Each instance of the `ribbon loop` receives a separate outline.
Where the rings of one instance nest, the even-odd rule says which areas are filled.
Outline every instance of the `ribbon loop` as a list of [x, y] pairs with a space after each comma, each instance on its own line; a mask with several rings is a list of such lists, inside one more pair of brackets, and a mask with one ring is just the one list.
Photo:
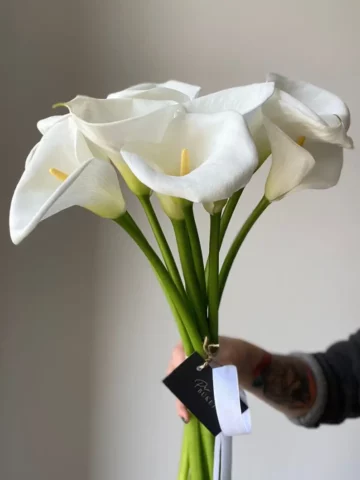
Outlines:
[[214, 396], [216, 411], [221, 430], [215, 441], [214, 464], [213, 476], [214, 480], [231, 480], [232, 460], [232, 436], [251, 433], [251, 417], [245, 392], [240, 387], [238, 381], [237, 368], [233, 365], [228, 365], [223, 367], [213, 368], [212, 372], [213, 380]]

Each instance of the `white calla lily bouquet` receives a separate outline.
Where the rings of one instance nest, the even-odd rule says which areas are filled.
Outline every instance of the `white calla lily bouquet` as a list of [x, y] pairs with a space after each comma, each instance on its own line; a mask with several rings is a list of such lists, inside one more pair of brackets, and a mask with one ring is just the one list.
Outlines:
[[[200, 87], [175, 81], [138, 85], [101, 99], [79, 96], [59, 106], [67, 107], [69, 113], [41, 120], [37, 126], [43, 137], [27, 157], [24, 172], [15, 190], [10, 209], [10, 231], [13, 242], [17, 245], [44, 219], [71, 206], [81, 206], [104, 218], [113, 220], [129, 234], [150, 262], [170, 305], [187, 355], [196, 352], [204, 356], [203, 343], [205, 338], [216, 345], [219, 331], [218, 313], [220, 300], [233, 263], [246, 236], [256, 221], [269, 205], [295, 191], [308, 188], [324, 189], [337, 185], [343, 165], [343, 148], [352, 148], [352, 140], [347, 134], [350, 123], [350, 113], [344, 102], [332, 93], [305, 82], [294, 81], [272, 73], [266, 82], [233, 88], [199, 97]], [[178, 480], [209, 480], [213, 478], [214, 436], [193, 416], [185, 431]], [[244, 188], [265, 160], [271, 163], [262, 198], [238, 232], [220, 267], [219, 253], [225, 233]], [[159, 254], [154, 250], [128, 211], [120, 188], [119, 175], [143, 207], [159, 247]], [[209, 250], [205, 264], [192, 206], [200, 202], [210, 215]], [[173, 225], [182, 273], [166, 239], [152, 203], [156, 196]]]

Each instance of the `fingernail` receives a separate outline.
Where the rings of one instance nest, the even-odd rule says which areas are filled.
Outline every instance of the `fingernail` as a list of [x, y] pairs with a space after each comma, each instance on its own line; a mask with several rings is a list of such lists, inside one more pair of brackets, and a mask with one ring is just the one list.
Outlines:
[[189, 422], [183, 417], [180, 417], [182, 421], [186, 424]]

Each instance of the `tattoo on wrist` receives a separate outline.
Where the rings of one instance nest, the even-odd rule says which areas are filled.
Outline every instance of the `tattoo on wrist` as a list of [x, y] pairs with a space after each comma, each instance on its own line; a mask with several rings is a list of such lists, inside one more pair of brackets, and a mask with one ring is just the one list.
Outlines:
[[254, 370], [253, 375], [254, 379], [253, 383], [253, 387], [262, 389], [264, 396], [270, 401], [278, 405], [284, 406], [290, 409], [300, 409], [311, 406], [315, 397], [315, 385], [311, 370], [301, 360], [292, 357], [274, 356], [266, 353], [261, 361]]

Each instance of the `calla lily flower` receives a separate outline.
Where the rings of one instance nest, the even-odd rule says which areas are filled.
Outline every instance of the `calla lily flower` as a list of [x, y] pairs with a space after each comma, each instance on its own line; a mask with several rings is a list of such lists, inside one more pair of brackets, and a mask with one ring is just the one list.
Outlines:
[[62, 105], [67, 107], [81, 132], [95, 144], [108, 151], [115, 153], [119, 152], [124, 143], [140, 141], [153, 143], [160, 142], [168, 125], [178, 111], [183, 111], [182, 104], [196, 97], [200, 90], [200, 87], [172, 80], [161, 84], [143, 84], [131, 87], [123, 91], [112, 94], [106, 99], [99, 99], [82, 96], [78, 96]]
[[274, 95], [263, 105], [264, 125], [267, 133], [272, 155], [272, 164], [265, 188], [265, 196], [271, 201], [281, 198], [293, 191], [308, 188], [320, 189], [329, 188], [337, 184], [341, 173], [343, 162], [343, 148], [352, 148], [353, 143], [347, 132], [350, 125], [350, 114], [348, 108], [342, 100], [333, 94], [313, 85], [303, 82], [297, 82], [272, 73], [268, 78], [275, 83], [277, 89]]
[[109, 157], [118, 169], [133, 192], [138, 195], [144, 194], [145, 189], [142, 182], [138, 182], [126, 166], [119, 152], [125, 144], [140, 142], [155, 144], [162, 142], [163, 138], [168, 126], [175, 116], [186, 110], [195, 113], [213, 113], [234, 110], [247, 115], [249, 119], [256, 110], [272, 95], [274, 88], [271, 83], [265, 83], [231, 89], [202, 97], [195, 98], [199, 91], [199, 87], [174, 81], [169, 81], [162, 84], [147, 84], [139, 85], [113, 95], [107, 99], [97, 99], [79, 96], [67, 103], [71, 115], [81, 132], [92, 142], [107, 152]]
[[124, 143], [141, 141], [142, 142], [156, 143], [161, 141], [167, 127], [174, 116], [185, 109], [189, 113], [216, 113], [233, 110], [245, 116], [249, 121], [250, 130], [254, 112], [274, 93], [274, 85], [270, 82], [232, 88], [201, 97], [195, 98], [199, 91], [198, 87], [174, 81], [170, 81], [159, 85], [145, 84], [130, 88], [107, 99], [96, 99], [88, 97], [79, 96], [65, 104], [69, 109], [81, 132], [94, 143], [105, 149], [118, 153]]
[[[132, 98], [162, 101], [170, 101], [178, 103], [183, 103], [197, 97], [201, 89], [201, 87], [173, 80], [162, 83], [145, 83], [133, 86], [121, 91], [114, 93], [108, 95], [107, 99]], [[40, 120], [37, 124], [39, 131], [43, 134], [57, 122], [63, 118], [63, 115], [56, 115]], [[88, 108], [85, 102], [89, 103], [93, 100], [98, 100], [87, 97], [77, 97], [72, 102], [76, 99], [79, 103], [80, 98], [84, 100], [84, 109]], [[110, 103], [108, 108], [110, 108], [117, 105]], [[102, 119], [100, 115], [98, 119], [100, 123]], [[96, 117], [95, 108], [93, 113]], [[145, 112], [146, 114], [153, 110], [149, 109], [149, 112]], [[68, 106], [68, 104], [64, 104], [64, 106]], [[166, 102], [164, 106], [168, 105]], [[126, 104], [123, 105], [125, 108]]]
[[97, 99], [83, 96], [79, 96], [64, 105], [70, 109], [70, 115], [83, 135], [107, 154], [121, 174], [129, 187], [136, 195], [150, 194], [149, 189], [142, 184], [130, 171], [119, 154], [121, 148], [127, 142], [143, 141], [148, 142], [160, 142], [170, 122], [174, 117], [176, 113], [183, 110], [179, 102], [172, 100], [156, 100], [140, 98], [125, 98]]
[[230, 88], [199, 97], [183, 105], [188, 113], [216, 113], [233, 110], [246, 117], [270, 98], [274, 91], [274, 83], [270, 82], [266, 82]]
[[122, 157], [135, 176], [152, 190], [162, 196], [167, 196], [184, 199], [193, 202], [214, 202], [226, 199], [249, 181], [257, 165], [258, 160], [256, 148], [244, 119], [240, 114], [232, 111], [212, 114], [180, 114], [171, 122], [160, 144], [142, 142], [125, 144], [121, 151]]
[[10, 207], [10, 232], [12, 240], [15, 244], [19, 243], [36, 228], [39, 222], [69, 207], [76, 205], [81, 206], [104, 218], [119, 218], [126, 210], [125, 204], [120, 188], [116, 171], [110, 162], [94, 157], [84, 137], [79, 131], [70, 116], [65, 116], [60, 120], [55, 121], [45, 132], [41, 140], [31, 151], [26, 162], [25, 170], [16, 188]]
[[[121, 149], [121, 156], [135, 176], [142, 182], [158, 194], [166, 212], [174, 218], [179, 215], [178, 202], [173, 198], [180, 198], [195, 202], [202, 202], [209, 213], [214, 213], [223, 207], [223, 201], [230, 197], [235, 191], [246, 185], [258, 164], [258, 156], [249, 129], [253, 126], [253, 136], [258, 128], [264, 128], [259, 119], [261, 115], [261, 106], [274, 93], [274, 85], [268, 82], [241, 87], [237, 87], [190, 100], [182, 105], [188, 114], [179, 113], [169, 126], [162, 141], [158, 144], [142, 142], [127, 144]], [[182, 149], [188, 149], [190, 160], [190, 169], [185, 176], [180, 174], [181, 155]]]
[[353, 144], [352, 139], [346, 135], [350, 125], [350, 112], [345, 103], [335, 95], [314, 85], [301, 81], [295, 81], [277, 74], [272, 73], [267, 76], [268, 81], [275, 83], [276, 90], [274, 95], [263, 105], [263, 113], [293, 139], [300, 134], [309, 139], [321, 141], [341, 146], [345, 148], [352, 148]]
[[136, 85], [122, 91], [110, 94], [107, 98], [139, 98], [157, 100], [172, 100], [181, 103], [191, 100], [197, 97], [201, 89], [201, 87], [173, 80], [162, 83], [147, 83]]
[[153, 100], [138, 98], [123, 98], [99, 99], [82, 96], [78, 96], [65, 104], [81, 132], [96, 145], [108, 151], [118, 153], [126, 142], [144, 141], [151, 142], [160, 142], [168, 125], [176, 113], [182, 110], [180, 103], [170, 100]]
[[[55, 115], [40, 120], [37, 124], [37, 127], [41, 134], [43, 135], [58, 122], [64, 120], [65, 116], [63, 115]], [[66, 115], [69, 116], [69, 115], [70, 114]]]
[[259, 163], [260, 165], [270, 154], [269, 144], [263, 124], [263, 117], [261, 107], [264, 103], [270, 99], [275, 90], [275, 84], [269, 80], [269, 82], [253, 84], [231, 88], [197, 98], [184, 104], [186, 111], [192, 113], [214, 113], [233, 110], [244, 116], [258, 151]]

